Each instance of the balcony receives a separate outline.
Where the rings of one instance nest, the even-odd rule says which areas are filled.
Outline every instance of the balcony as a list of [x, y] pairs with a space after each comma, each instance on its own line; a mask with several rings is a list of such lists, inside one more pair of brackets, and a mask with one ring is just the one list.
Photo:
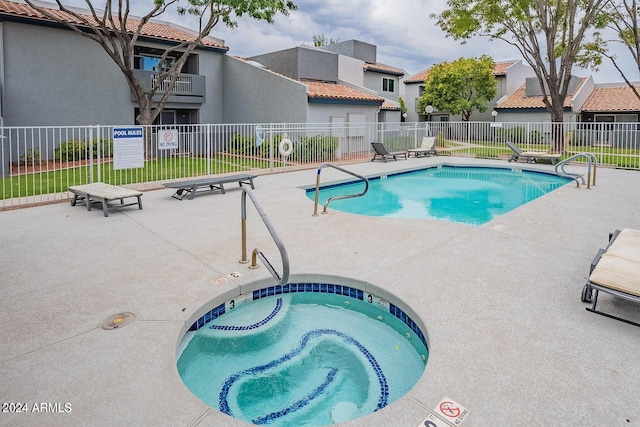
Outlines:
[[[169, 103], [201, 103], [205, 102], [206, 84], [206, 80], [205, 76], [199, 75], [181, 73], [176, 81], [174, 88], [168, 100]], [[142, 70], [134, 70], [134, 74], [138, 80], [142, 84], [145, 89], [149, 89], [155, 85], [158, 81], [158, 74], [152, 71]], [[159, 90], [154, 97], [155, 100], [159, 100], [168, 87], [170, 82], [168, 78], [161, 82]]]

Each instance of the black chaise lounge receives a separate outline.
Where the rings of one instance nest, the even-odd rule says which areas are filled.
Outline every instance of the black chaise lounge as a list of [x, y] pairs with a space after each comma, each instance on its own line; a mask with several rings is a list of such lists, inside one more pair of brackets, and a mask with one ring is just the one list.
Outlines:
[[224, 184], [237, 182], [241, 186], [244, 184], [250, 185], [253, 190], [254, 188], [253, 180], [256, 175], [242, 174], [237, 174], [233, 175], [201, 178], [194, 180], [179, 181], [164, 183], [163, 185], [168, 188], [176, 189], [176, 192], [171, 196], [181, 201], [186, 195], [190, 200], [195, 196], [196, 192], [218, 190], [225, 194]]
[[375, 155], [371, 160], [372, 162], [376, 160], [381, 160], [385, 163], [390, 157], [397, 161], [397, 157], [402, 156], [407, 160], [407, 151], [402, 151], [388, 152], [383, 143], [373, 142], [371, 144], [375, 151]]
[[593, 303], [591, 307], [587, 307], [586, 310], [640, 327], [639, 323], [597, 310], [596, 305], [598, 300], [598, 296], [601, 291], [632, 302], [640, 303], [640, 230], [628, 229], [618, 230], [610, 234], [609, 245], [604, 249], [600, 249], [591, 264], [589, 278], [583, 288], [581, 298], [583, 302]]

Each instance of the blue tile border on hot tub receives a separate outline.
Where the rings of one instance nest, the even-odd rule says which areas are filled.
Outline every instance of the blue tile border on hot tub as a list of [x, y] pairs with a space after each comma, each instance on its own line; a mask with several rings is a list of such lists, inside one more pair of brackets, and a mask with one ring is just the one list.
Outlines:
[[252, 295], [254, 300], [270, 296], [282, 294], [307, 292], [320, 293], [327, 293], [339, 295], [348, 296], [355, 299], [364, 300], [364, 291], [356, 288], [341, 285], [318, 283], [290, 283], [292, 284], [281, 285], [265, 288], [259, 290], [253, 291]]
[[191, 326], [187, 331], [196, 331], [202, 327], [211, 320], [215, 319], [225, 313], [225, 303], [223, 303], [208, 311], [195, 322]]
[[[290, 284], [273, 286], [253, 291], [252, 296], [253, 300], [282, 294], [307, 292], [318, 293], [327, 293], [345, 296], [363, 301], [364, 299], [364, 291], [360, 289], [336, 284], [314, 283], [292, 283]], [[389, 312], [411, 329], [425, 346], [428, 352], [428, 345], [425, 337], [419, 326], [402, 310], [390, 302], [389, 307]], [[225, 313], [225, 302], [207, 312], [191, 325], [188, 331], [196, 331], [202, 327], [211, 320], [215, 319]]]

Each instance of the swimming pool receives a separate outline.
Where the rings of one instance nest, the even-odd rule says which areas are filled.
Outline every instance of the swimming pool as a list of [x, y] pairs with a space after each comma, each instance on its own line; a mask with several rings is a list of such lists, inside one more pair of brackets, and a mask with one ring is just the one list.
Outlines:
[[[332, 201], [328, 208], [361, 215], [417, 219], [434, 219], [445, 220], [472, 225], [481, 225], [571, 181], [568, 179], [545, 173], [512, 169], [477, 167], [439, 166], [425, 169], [403, 172], [370, 178], [370, 187], [368, 193], [362, 197]], [[359, 181], [350, 183], [320, 187], [319, 203], [324, 204], [330, 197], [361, 192], [364, 184]], [[314, 199], [315, 188], [306, 189], [308, 198]]]
[[428, 357], [427, 340], [420, 327], [399, 306], [355, 287], [323, 283], [298, 283], [268, 287], [240, 296], [215, 307], [196, 321], [183, 340], [177, 363], [178, 371], [186, 386], [204, 402], [224, 413], [257, 425], [266, 424], [273, 426], [323, 426], [344, 421], [377, 411], [406, 394], [415, 384], [423, 373]]

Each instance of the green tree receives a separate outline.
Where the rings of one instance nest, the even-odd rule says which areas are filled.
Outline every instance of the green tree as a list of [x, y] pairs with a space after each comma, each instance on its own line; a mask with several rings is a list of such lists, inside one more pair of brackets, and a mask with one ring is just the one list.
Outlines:
[[401, 117], [402, 117], [401, 121], [404, 121], [404, 115], [407, 111], [407, 108], [403, 98], [401, 97], [399, 97], [399, 103], [401, 111]]
[[640, 16], [640, 11], [638, 7], [637, 0], [610, 0], [605, 4], [601, 18], [606, 23], [606, 27], [618, 38], [614, 39], [605, 39], [602, 33], [598, 32], [595, 34], [594, 41], [587, 46], [594, 56], [603, 56], [609, 59], [624, 80], [640, 100], [640, 94], [635, 85], [630, 81], [633, 79], [626, 75], [621, 67], [620, 60], [617, 56], [610, 51], [610, 47], [614, 45], [621, 45], [629, 54], [634, 61], [639, 76], [640, 74], [640, 32], [638, 28], [638, 24]]
[[455, 61], [441, 63], [433, 66], [429, 71], [425, 80], [425, 90], [418, 102], [418, 111], [424, 111], [426, 106], [430, 105], [439, 110], [447, 111], [453, 114], [462, 114], [462, 121], [469, 121], [473, 110], [483, 112], [487, 110], [489, 103], [496, 95], [496, 82], [493, 72], [495, 64], [491, 57], [484, 55], [478, 58], [461, 58]]
[[[56, 0], [57, 7], [61, 13], [34, 3], [30, 0], [24, 0], [28, 5], [46, 17], [98, 43], [117, 65], [125, 77], [133, 96], [139, 107], [139, 114], [135, 119], [140, 125], [152, 124], [166, 104], [182, 68], [193, 50], [203, 45], [203, 41], [220, 21], [233, 28], [238, 25], [234, 18], [245, 15], [272, 23], [276, 14], [281, 13], [286, 15], [297, 7], [291, 0], [224, 0], [220, 1], [202, 0], [182, 0], [155, 0], [150, 4], [151, 10], [141, 18], [130, 17], [130, 0], [106, 1], [103, 11], [97, 10], [91, 0], [85, 0], [88, 13], [77, 13]], [[167, 46], [161, 56], [160, 61], [163, 65], [158, 71], [156, 82], [151, 88], [139, 81], [134, 73], [134, 47], [141, 36], [141, 31], [151, 20], [160, 17], [169, 7], [175, 7], [181, 15], [191, 15], [198, 18], [199, 26], [195, 31], [193, 39]], [[161, 95], [158, 101], [153, 100], [156, 94]], [[161, 90], [163, 85], [168, 87]]]
[[[596, 65], [602, 60], [601, 56], [591, 55], [585, 51], [585, 40], [592, 30], [603, 27], [603, 23], [599, 18], [600, 10], [609, 0], [447, 0], [448, 8], [439, 15], [431, 15], [448, 35], [463, 41], [475, 36], [483, 36], [495, 40], [501, 40], [517, 48], [525, 60], [533, 68], [543, 93], [543, 102], [550, 114], [552, 122], [558, 123], [563, 121], [564, 104], [569, 90], [573, 64], [580, 60], [582, 64], [591, 62]], [[554, 149], [562, 145], [562, 130], [560, 126], [554, 126]]]
[[321, 47], [327, 45], [334, 44], [338, 42], [338, 40], [333, 40], [332, 38], [328, 38], [323, 34], [319, 34], [321, 35], [314, 35], [312, 36], [313, 44], [314, 47]]

